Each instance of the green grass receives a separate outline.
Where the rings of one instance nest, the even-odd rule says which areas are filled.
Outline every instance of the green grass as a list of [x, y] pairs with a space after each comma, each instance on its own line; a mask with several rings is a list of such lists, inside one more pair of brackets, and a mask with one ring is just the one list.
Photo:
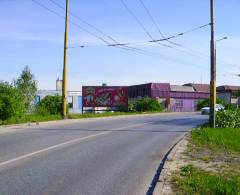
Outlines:
[[[182, 167], [180, 171], [175, 173], [173, 177], [173, 185], [175, 188], [176, 194], [218, 195], [240, 195], [240, 129], [224, 128], [214, 128], [202, 127], [192, 131], [191, 138], [188, 148], [187, 154], [189, 159], [189, 164], [194, 164], [194, 166], [190, 165]], [[199, 167], [208, 167], [209, 172], [203, 170]], [[212, 166], [210, 162], [213, 162]]]
[[[34, 114], [32, 115], [27, 115], [23, 117], [19, 118], [13, 118], [3, 121], [0, 120], [0, 125], [5, 125], [18, 124], [32, 122], [40, 122], [57, 120], [61, 120], [63, 116], [59, 115], [40, 115]], [[90, 118], [108, 117], [115, 116], [128, 115], [145, 114], [156, 113], [160, 113], [158, 112], [143, 112], [145, 113], [139, 112], [106, 112], [102, 113], [96, 113], [78, 114], [69, 114], [68, 117], [69, 119], [73, 119]]]
[[200, 194], [209, 195], [239, 195], [240, 193], [240, 176], [222, 175], [213, 174], [194, 167], [190, 165], [188, 166], [183, 167], [178, 175], [174, 177], [173, 181], [176, 185], [178, 189], [177, 190], [177, 194], [191, 194], [202, 195]]
[[202, 128], [194, 130], [193, 129], [192, 136], [192, 142], [195, 146], [199, 147], [203, 147], [205, 146], [209, 149], [213, 150], [214, 151], [219, 150], [223, 150], [231, 152], [240, 152], [240, 129], [222, 128], [214, 128], [216, 129], [210, 128]]
[[4, 121], [0, 121], [0, 125], [4, 125], [19, 124], [33, 122], [42, 122], [46, 121], [61, 120], [62, 118], [62, 116], [60, 115], [45, 115], [47, 116], [39, 115], [26, 115], [26, 116], [19, 118], [12, 118]]
[[70, 119], [73, 119], [88, 118], [106, 117], [116, 116], [127, 115], [131, 115], [142, 114], [144, 113], [136, 112], [105, 112], [103, 113], [93, 113], [77, 114], [71, 114], [67, 117]]

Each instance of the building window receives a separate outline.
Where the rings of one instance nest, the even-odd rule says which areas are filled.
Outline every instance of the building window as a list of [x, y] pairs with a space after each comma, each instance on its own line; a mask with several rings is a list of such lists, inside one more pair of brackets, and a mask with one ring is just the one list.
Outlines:
[[176, 100], [176, 108], [179, 109], [183, 108], [183, 100]]

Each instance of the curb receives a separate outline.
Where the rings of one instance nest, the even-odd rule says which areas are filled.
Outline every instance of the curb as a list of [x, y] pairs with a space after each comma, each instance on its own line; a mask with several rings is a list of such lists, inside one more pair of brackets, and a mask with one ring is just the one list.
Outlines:
[[[154, 186], [152, 186], [150, 186], [154, 188], [152, 191], [147, 193], [147, 195], [153, 194], [154, 195], [159, 195], [163, 194], [164, 186], [165, 188], [166, 177], [169, 173], [169, 169], [167, 168], [168, 162], [169, 161], [173, 159], [174, 159], [175, 156], [179, 147], [181, 144], [185, 139], [190, 132], [187, 132], [179, 139], [178, 140], [168, 151], [165, 155], [162, 161], [161, 162], [157, 172], [155, 176], [155, 177], [158, 175], [155, 182], [156, 182]], [[153, 185], [153, 183], [151, 184]]]

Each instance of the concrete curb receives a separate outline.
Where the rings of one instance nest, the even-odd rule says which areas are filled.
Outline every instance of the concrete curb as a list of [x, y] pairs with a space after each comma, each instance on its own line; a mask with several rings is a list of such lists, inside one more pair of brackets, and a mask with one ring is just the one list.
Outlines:
[[[172, 148], [170, 148], [169, 153], [165, 154], [167, 155], [166, 158], [163, 163], [163, 167], [162, 169], [156, 185], [152, 194], [155, 195], [160, 195], [164, 194], [165, 195], [169, 194], [173, 194], [172, 190], [171, 190], [168, 185], [166, 188], [165, 183], [166, 185], [166, 179], [170, 174], [169, 166], [168, 165], [168, 161], [171, 161], [176, 158], [175, 157], [178, 151], [178, 150], [182, 143], [191, 132], [187, 132], [174, 144]], [[169, 193], [167, 193], [163, 191], [167, 191]]]

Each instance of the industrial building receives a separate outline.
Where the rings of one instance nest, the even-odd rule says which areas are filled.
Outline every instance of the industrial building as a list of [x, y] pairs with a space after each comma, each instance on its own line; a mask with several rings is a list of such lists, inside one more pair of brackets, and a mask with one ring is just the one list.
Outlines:
[[209, 98], [210, 92], [206, 89], [208, 88], [209, 90], [209, 86], [205, 84], [204, 85], [200, 84], [188, 84], [181, 86], [183, 85], [170, 85], [170, 83], [146, 83], [148, 84], [143, 84], [139, 85], [129, 86], [129, 100], [131, 101], [135, 100], [140, 99], [143, 97], [148, 97], [155, 98], [161, 102], [164, 108], [172, 112], [191, 112], [196, 111], [196, 107], [197, 101]]

